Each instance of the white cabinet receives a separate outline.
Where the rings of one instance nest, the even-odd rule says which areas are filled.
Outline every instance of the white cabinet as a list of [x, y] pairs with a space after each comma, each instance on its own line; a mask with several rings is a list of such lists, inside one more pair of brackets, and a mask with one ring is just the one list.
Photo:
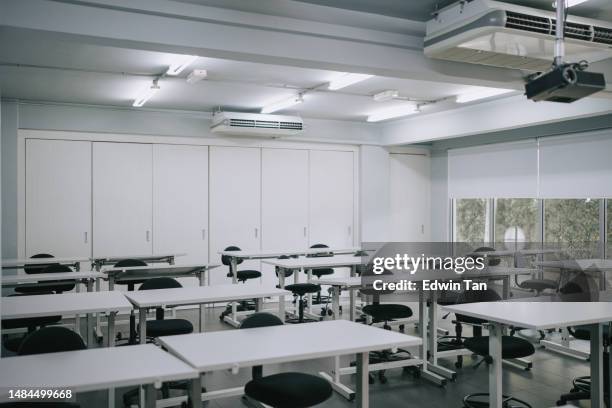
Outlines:
[[[272, 251], [292, 250], [306, 248], [308, 244], [308, 151], [304, 150], [263, 148], [262, 153], [262, 206], [261, 210], [262, 218], [262, 249]], [[264, 283], [272, 285], [278, 282], [274, 273], [274, 268], [268, 265], [262, 264], [264, 275]]]
[[430, 240], [430, 160], [428, 156], [415, 154], [406, 154], [392, 153], [389, 160], [390, 184], [390, 240], [401, 242], [425, 242]]
[[354, 224], [354, 173], [353, 152], [333, 151], [324, 151], [312, 150], [310, 154], [310, 162], [309, 171], [310, 175], [309, 186], [310, 227], [309, 240], [310, 245], [321, 243], [333, 247], [345, 247], [353, 245]]
[[[208, 146], [170, 145], [158, 144], [153, 147], [153, 253], [185, 253], [186, 256], [176, 257], [176, 263], [191, 263], [208, 262]], [[191, 285], [196, 283], [194, 278], [188, 278]], [[189, 281], [182, 279], [183, 284]]]
[[26, 198], [25, 223], [26, 239], [25, 256], [29, 257], [38, 253], [49, 253], [57, 257], [87, 257], [91, 255], [91, 142], [72, 141], [28, 139], [26, 143], [26, 171], [25, 180]]
[[151, 254], [153, 237], [152, 230], [152, 146], [147, 144], [94, 142], [93, 150], [93, 256], [113, 256]]
[[[210, 179], [209, 198], [210, 212], [209, 216], [210, 224], [210, 261], [214, 263], [221, 261], [218, 252], [229, 246], [237, 246], [244, 250], [260, 250], [261, 230], [261, 149], [257, 148], [231, 147], [223, 147], [211, 146], [210, 151]], [[230, 283], [230, 279], [226, 277], [228, 266], [211, 270], [211, 284]], [[259, 269], [260, 261], [244, 261], [238, 269]]]

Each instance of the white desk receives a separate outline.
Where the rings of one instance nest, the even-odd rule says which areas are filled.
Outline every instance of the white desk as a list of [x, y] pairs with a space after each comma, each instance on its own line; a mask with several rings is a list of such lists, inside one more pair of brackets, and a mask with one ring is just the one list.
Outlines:
[[[231, 285], [223, 285], [192, 287], [138, 291], [126, 293], [125, 295], [139, 312], [140, 334], [140, 341], [143, 345], [146, 340], [146, 313], [149, 308], [166, 307], [223, 302], [229, 302], [250, 299], [258, 299], [258, 309], [260, 309], [265, 297], [279, 297], [279, 317], [284, 320], [284, 296], [290, 296], [291, 292], [273, 287], [265, 287], [261, 285]], [[203, 313], [199, 315], [200, 332], [204, 329]]]
[[501, 342], [504, 326], [510, 326], [536, 330], [543, 330], [569, 326], [592, 325], [591, 344], [591, 375], [592, 379], [591, 396], [591, 408], [604, 408], [603, 381], [603, 363], [612, 364], [612, 359], [608, 362], [603, 362], [603, 324], [607, 324], [612, 321], [612, 304], [607, 302], [517, 302], [491, 302], [466, 304], [443, 307], [448, 311], [489, 321], [489, 353], [493, 359], [493, 363], [489, 367], [489, 387], [491, 407], [502, 408], [502, 373]]
[[108, 317], [108, 342], [111, 347], [114, 341], [114, 321], [116, 313], [132, 311], [132, 305], [120, 292], [106, 292], [67, 293], [59, 294], [26, 296], [4, 297], [0, 299], [3, 319], [14, 319], [40, 317], [58, 315], [87, 314], [87, 341], [90, 345], [92, 331], [90, 313], [106, 313]]
[[143, 266], [131, 267], [112, 267], [104, 268], [100, 271], [108, 276], [109, 284], [109, 290], [114, 290], [115, 281], [119, 278], [123, 281], [133, 280], [137, 281], [150, 278], [159, 277], [172, 277], [193, 276], [197, 277], [202, 287], [206, 282], [206, 272], [211, 269], [218, 267], [218, 264], [201, 264], [175, 265]]
[[279, 250], [259, 251], [223, 251], [217, 252], [221, 255], [230, 258], [230, 271], [233, 276], [233, 283], [237, 283], [237, 278], [236, 274], [237, 268], [237, 261], [240, 259], [266, 259], [277, 258], [281, 256], [301, 256], [323, 254], [327, 253], [340, 254], [353, 254], [363, 249], [356, 247], [350, 247], [348, 248], [319, 248], [297, 249], [283, 251]]
[[198, 379], [198, 373], [192, 367], [154, 345], [139, 345], [127, 347], [104, 348], [4, 358], [0, 359], [0, 401], [16, 401], [8, 399], [8, 389], [61, 389], [70, 390], [75, 393], [106, 389], [144, 385], [146, 386], [146, 407], [155, 408], [156, 396], [153, 386], [160, 382]]
[[91, 259], [84, 257], [64, 257], [60, 258], [21, 258], [1, 259], [2, 269], [23, 269], [24, 267], [31, 266], [55, 264], [59, 264], [74, 267], [78, 271], [80, 268], [80, 262], [89, 262]]
[[2, 274], [2, 287], [14, 287], [23, 284], [29, 284], [43, 282], [51, 282], [61, 280], [69, 280], [86, 283], [89, 292], [92, 290], [92, 283], [97, 280], [105, 277], [105, 275], [96, 271], [78, 271], [76, 272], [48, 273], [34, 274], [27, 274], [23, 273], [13, 274]]
[[[314, 359], [352, 354], [357, 354], [357, 383], [356, 406], [362, 408], [369, 407], [368, 378], [369, 352], [397, 347], [409, 347], [421, 345], [420, 338], [356, 323], [339, 320], [312, 323], [215, 332], [165, 337], [159, 339], [162, 345], [170, 352], [188, 363], [201, 373], [209, 371], [230, 369], [236, 370], [253, 366]], [[203, 400], [211, 399], [206, 393], [201, 396]], [[200, 392], [194, 387], [192, 393]], [[197, 394], [191, 394], [194, 401]]]
[[136, 255], [114, 256], [105, 256], [95, 257], [88, 259], [97, 270], [100, 270], [103, 265], [113, 265], [119, 261], [128, 259], [139, 260], [149, 263], [167, 263], [171, 265], [175, 264], [175, 258], [178, 257], [188, 255], [184, 253], [161, 253], [157, 254], [142, 254]]

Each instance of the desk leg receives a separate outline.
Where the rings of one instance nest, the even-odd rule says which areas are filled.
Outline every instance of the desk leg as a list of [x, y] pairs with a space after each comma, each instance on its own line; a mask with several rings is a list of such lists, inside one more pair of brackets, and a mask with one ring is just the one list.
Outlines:
[[[108, 333], [107, 331], [108, 341], [108, 347], [115, 347], [115, 317], [117, 313], [112, 311], [107, 313], [107, 325]], [[115, 408], [115, 388], [109, 388], [108, 393], [108, 404], [109, 408]]]
[[146, 344], [146, 321], [147, 309], [145, 308], [140, 308], [139, 311], [139, 328], [140, 344]]
[[490, 405], [491, 408], [502, 408], [502, 367], [503, 363], [501, 358], [502, 354], [502, 336], [503, 330], [501, 326], [497, 324], [492, 324], [489, 328], [489, 353], [492, 358], [492, 364], [489, 365], [489, 383]]
[[230, 265], [232, 277], [232, 283], [234, 284], [238, 283], [237, 280], [237, 258], [235, 257], [231, 257], [230, 260]]
[[[103, 338], [101, 327], [100, 313], [96, 313], [95, 316], [95, 332], [97, 340], [101, 342]], [[100, 279], [96, 277], [95, 284], [95, 292], [99, 292], [101, 287], [100, 284]], [[91, 280], [90, 283], [92, 283]]]
[[590, 356], [591, 368], [591, 408], [604, 408], [604, 395], [603, 347], [603, 327], [600, 323], [595, 325], [591, 326]]
[[[81, 317], [78, 313], [76, 314], [75, 315], [75, 327], [74, 325], [75, 330], [78, 334], [82, 336], [81, 325]], [[80, 282], [77, 281], [75, 287], [75, 292], [78, 293], [81, 291]], [[87, 336], [85, 337], [87, 344], [89, 348], [91, 345], [89, 341], [89, 337]]]
[[[332, 286], [332, 304], [333, 316], [334, 320], [339, 319], [340, 319], [340, 313], [339, 309], [340, 303], [340, 288], [336, 286]], [[352, 317], [351, 315], [351, 320], [353, 320]]]
[[201, 403], [202, 400], [201, 395], [201, 380], [199, 375], [196, 379], [192, 379], [189, 383], [188, 400], [188, 406], [191, 408], [200, 408], [202, 404]]
[[144, 404], [142, 400], [141, 401], [141, 406], [148, 408], [154, 408], [156, 407], [156, 403], [157, 397], [155, 388], [153, 384], [148, 384], [143, 387], [144, 389], [142, 394], [143, 394], [141, 398], [144, 398]]
[[356, 365], [356, 380], [357, 384], [356, 391], [356, 406], [359, 408], [369, 408], [369, 353], [367, 352], [357, 354]]
[[504, 276], [502, 280], [503, 287], [502, 291], [502, 295], [503, 299], [509, 299], [510, 297], [510, 277], [508, 276]]
[[[205, 305], [200, 303], [199, 308], [199, 332], [203, 332], [205, 327], [205, 314], [204, 316], [205, 309]], [[198, 274], [199, 284], [201, 286], [205, 286], [205, 279], [206, 281], [205, 271], [201, 270]]]
[[[286, 318], [285, 313], [285, 296], [279, 296], [279, 317], [284, 323]], [[278, 276], [279, 280], [279, 287], [280, 289], [284, 289], [285, 285], [285, 276], [286, 270], [282, 268], [278, 268], [279, 274]]]
[[254, 301], [256, 302], [255, 307], [256, 308], [255, 311], [257, 312], [261, 312], [263, 309], [263, 298], [258, 298]]

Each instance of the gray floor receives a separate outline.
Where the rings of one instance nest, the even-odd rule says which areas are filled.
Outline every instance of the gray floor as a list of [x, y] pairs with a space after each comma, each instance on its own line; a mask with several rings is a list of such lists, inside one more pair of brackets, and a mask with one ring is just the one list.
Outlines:
[[[487, 391], [488, 375], [486, 365], [482, 364], [478, 369], [473, 369], [473, 360], [469, 356], [464, 359], [464, 367], [459, 370], [456, 381], [448, 383], [444, 388], [437, 387], [422, 379], [415, 378], [410, 374], [403, 374], [401, 369], [387, 371], [388, 383], [383, 385], [377, 382], [370, 386], [371, 406], [376, 408], [405, 407], [441, 408], [462, 407], [461, 400], [465, 394]], [[528, 401], [534, 408], [545, 408], [554, 406], [560, 394], [567, 392], [574, 377], [589, 374], [588, 363], [560, 355], [538, 348], [536, 354], [531, 358], [534, 363], [533, 369], [528, 372], [508, 366], [504, 366], [504, 392]], [[242, 370], [237, 376], [227, 372], [208, 373], [204, 377], [204, 384], [209, 390], [242, 385], [249, 380], [251, 370]], [[282, 371], [296, 371], [316, 374], [322, 370], [330, 370], [331, 364], [330, 360], [315, 360], [306, 362], [268, 366], [264, 367], [264, 375]], [[82, 407], [91, 408], [105, 408], [107, 404], [107, 392], [92, 392], [78, 396]], [[207, 331], [233, 329], [218, 319], [221, 308], [207, 310]], [[218, 408], [233, 408], [243, 406], [239, 397], [235, 397], [211, 402], [202, 406]], [[319, 406], [332, 408], [351, 407], [355, 404], [345, 400], [336, 393], [331, 398]], [[196, 314], [195, 310], [178, 310], [177, 316], [195, 321]], [[121, 396], [125, 390], [117, 390], [117, 408], [122, 406]], [[343, 378], [345, 384], [351, 384], [355, 381], [351, 375]], [[118, 324], [118, 330], [125, 334], [127, 330], [126, 324]], [[449, 368], [453, 368], [454, 360], [441, 360]], [[414, 333], [414, 325], [407, 325], [407, 333]], [[590, 402], [582, 402], [582, 407], [590, 407]], [[347, 365], [351, 358], [345, 357], [342, 361]]]

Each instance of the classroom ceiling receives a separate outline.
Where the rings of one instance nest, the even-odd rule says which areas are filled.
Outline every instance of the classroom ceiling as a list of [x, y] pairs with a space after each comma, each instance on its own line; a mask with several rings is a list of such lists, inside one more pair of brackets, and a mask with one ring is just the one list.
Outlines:
[[[306, 117], [341, 120], [364, 121], [369, 114], [381, 109], [405, 104], [411, 100], [423, 105], [422, 112], [433, 112], [457, 108], [455, 96], [472, 91], [476, 87], [448, 80], [438, 82], [380, 75], [337, 91], [327, 91], [325, 84], [342, 73], [337, 71], [259, 62], [252, 62], [206, 57], [201, 57], [177, 77], [164, 77], [159, 80], [160, 90], [145, 106], [149, 109], [167, 109], [208, 112], [218, 109], [257, 112], [265, 105], [305, 92], [304, 103], [277, 113], [296, 114]], [[42, 30], [24, 30], [0, 26], [0, 85], [2, 97], [33, 101], [131, 107], [136, 96], [167, 69], [178, 55], [163, 52], [144, 50], [130, 44], [124, 47], [104, 45], [94, 42], [76, 40], [67, 36], [48, 35]], [[416, 21], [408, 31], [421, 30], [431, 11], [450, 2], [445, 0], [260, 0], [253, 2], [238, 0], [174, 0], [167, 3], [221, 7], [229, 9], [332, 23], [335, 18], [347, 18], [341, 24], [353, 22], [357, 27], [374, 29], [389, 22], [388, 32], [406, 34], [400, 26]], [[590, 0], [584, 4], [571, 9], [577, 13], [612, 17], [612, 2], [608, 0]], [[398, 90], [402, 100], [375, 102], [371, 96], [385, 90]], [[208, 79], [192, 84], [186, 82], [186, 76], [194, 69], [208, 70]], [[523, 0], [519, 3], [550, 8], [550, 0]], [[458, 73], [442, 69], [441, 74], [451, 78]], [[71, 0], [58, 0], [59, 3], [71, 4]], [[479, 76], [476, 85], [482, 83]]]

